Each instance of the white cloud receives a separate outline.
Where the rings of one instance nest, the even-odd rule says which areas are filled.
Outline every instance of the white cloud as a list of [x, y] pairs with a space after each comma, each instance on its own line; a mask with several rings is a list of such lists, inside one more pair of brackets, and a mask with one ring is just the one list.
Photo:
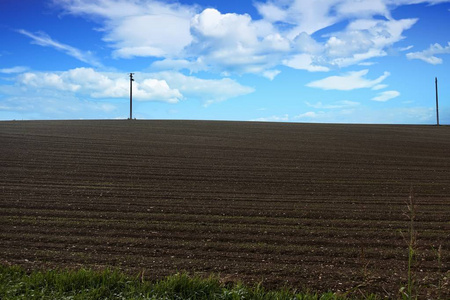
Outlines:
[[371, 66], [377, 63], [373, 62], [362, 62], [357, 64], [360, 66]]
[[371, 88], [379, 84], [386, 78], [391, 74], [388, 72], [384, 72], [384, 74], [376, 79], [372, 80], [367, 79], [363, 77], [368, 73], [368, 69], [355, 72], [349, 72], [345, 75], [341, 76], [332, 76], [319, 80], [308, 83], [307, 86], [327, 90], [338, 90], [345, 91], [363, 88]]
[[373, 124], [431, 124], [435, 122], [435, 118], [433, 108], [425, 107], [402, 107], [388, 108], [384, 107], [376, 108], [365, 106], [359, 106], [352, 109], [348, 109], [323, 111], [310, 111], [292, 118], [299, 121], [309, 121], [325, 123], [350, 123]]
[[301, 52], [302, 53], [315, 54], [319, 54], [325, 50], [325, 46], [321, 43], [318, 42], [311, 37], [311, 36], [304, 32], [302, 32], [293, 40], [295, 49]]
[[[170, 103], [176, 103], [185, 98], [192, 98], [201, 99], [206, 104], [211, 104], [254, 92], [253, 88], [241, 85], [237, 82], [229, 78], [217, 79], [202, 79], [192, 76], [187, 76], [177, 72], [160, 72], [158, 73], [136, 73], [133, 85], [133, 98], [139, 101], [160, 101]], [[127, 99], [129, 95], [129, 80], [127, 74], [123, 73], [103, 72], [98, 72], [90, 68], [77, 68], [62, 72], [28, 72], [18, 75], [17, 82], [21, 89], [38, 91], [45, 90], [53, 90], [100, 99], [122, 98]]]
[[187, 76], [177, 72], [161, 72], [150, 74], [154, 77], [165, 81], [170, 85], [178, 89], [185, 97], [201, 99], [205, 105], [208, 105], [254, 92], [253, 87], [244, 86], [229, 78], [224, 78], [216, 80], [214, 79], [203, 79], [192, 76]]
[[[415, 3], [437, 3], [436, 1], [416, 0], [363, 0], [359, 1], [349, 0], [292, 0], [288, 1], [282, 0], [273, 0], [264, 2], [257, 2], [256, 7], [265, 20], [272, 22], [277, 29], [294, 44], [292, 53], [283, 59], [284, 64], [294, 68], [317, 71], [317, 68], [309, 67], [303, 54], [307, 54], [316, 67], [331, 68], [329, 66], [344, 67], [360, 63], [372, 58], [388, 55], [385, 50], [404, 38], [403, 32], [409, 29], [416, 23], [418, 19], [405, 19], [395, 20], [389, 12], [399, 6]], [[342, 30], [326, 35], [329, 39], [324, 42], [320, 43], [313, 40], [310, 36], [320, 30], [327, 28], [344, 20], [349, 21], [347, 27]], [[310, 45], [314, 45], [314, 50], [308, 49]], [[304, 47], [298, 47], [297, 44], [304, 45]]]
[[207, 66], [203, 63], [201, 59], [197, 59], [196, 61], [190, 61], [186, 59], [162, 59], [164, 60], [160, 60], [156, 61], [151, 65], [152, 69], [163, 70], [182, 70], [184, 69], [189, 70], [192, 72], [197, 72], [208, 69], [207, 68]]
[[281, 73], [281, 71], [277, 70], [267, 70], [269, 71], [264, 71], [262, 74], [262, 75], [270, 80], [273, 80], [277, 75]]
[[450, 42], [448, 42], [448, 45], [444, 47], [437, 43], [436, 43], [432, 45], [427, 49], [419, 52], [411, 52], [406, 54], [407, 59], [418, 59], [434, 65], [443, 63], [443, 60], [441, 58], [434, 56], [437, 54], [450, 54]]
[[80, 89], [80, 85], [64, 80], [61, 75], [54, 73], [43, 73], [35, 72], [37, 73], [30, 72], [22, 74], [18, 77], [18, 81], [22, 86], [31, 88], [42, 89], [42, 88], [47, 89], [54, 89], [62, 91], [68, 91], [75, 92]]
[[194, 37], [193, 43], [189, 47], [187, 51], [197, 58], [197, 63], [200, 59], [206, 69], [213, 70], [220, 72], [253, 73], [263, 74], [268, 71], [272, 70], [274, 66], [278, 65], [282, 54], [290, 52], [290, 42], [274, 30], [273, 26], [268, 21], [255, 21], [247, 14], [242, 15], [231, 13], [223, 14], [215, 9], [206, 9], [194, 17], [191, 24], [191, 31]]
[[389, 91], [385, 91], [381, 93], [377, 96], [373, 98], [372, 99], [372, 100], [381, 102], [385, 102], [394, 98], [398, 97], [401, 94], [397, 91], [393, 90]]
[[[288, 4], [277, 1], [271, 2], [267, 5], [259, 3], [257, 7], [264, 16], [271, 20], [272, 16], [267, 16], [266, 8], [273, 12], [273, 6], [278, 3], [277, 7], [289, 15], [284, 21], [292, 30], [283, 33], [292, 43], [292, 51], [281, 60], [283, 64], [292, 68], [308, 70], [312, 72], [319, 71], [326, 71], [333, 67], [344, 67], [360, 63], [373, 58], [387, 55], [385, 50], [404, 38], [402, 34], [416, 23], [417, 19], [406, 19], [396, 20], [390, 17], [388, 5], [382, 1], [361, 1], [357, 3], [350, 1], [339, 1], [330, 0], [326, 1], [293, 1]], [[328, 39], [323, 42], [317, 42], [310, 35], [318, 30], [331, 26], [342, 20], [350, 20], [349, 24], [342, 30], [324, 35]], [[382, 15], [388, 17], [385, 19], [373, 19], [374, 15]]]
[[322, 102], [312, 103], [306, 102], [306, 104], [310, 107], [312, 107], [318, 109], [336, 109], [353, 108], [359, 106], [360, 104], [359, 102], [344, 100], [342, 101], [340, 101], [334, 102], [330, 104], [323, 104]]
[[328, 39], [324, 42], [320, 43], [304, 32], [300, 33], [294, 40], [295, 46], [295, 50], [303, 52], [299, 54], [291, 54], [288, 58], [283, 60], [284, 64], [290, 67], [298, 69], [304, 69], [310, 71], [326, 71], [333, 67], [339, 67], [339, 68], [362, 63], [366, 60], [387, 55], [385, 49], [403, 39], [402, 33], [413, 26], [417, 20], [413, 19], [393, 20], [358, 19], [351, 21], [344, 30], [324, 35]]
[[15, 113], [27, 119], [54, 119], [95, 118], [108, 118], [110, 114], [118, 113], [118, 107], [114, 104], [101, 101], [85, 100], [75, 97], [69, 93], [50, 91], [40, 91], [38, 95], [34, 91], [24, 92], [22, 91], [20, 95], [15, 91], [7, 91], [4, 86], [0, 86], [0, 91], [9, 93], [9, 96], [3, 99], [0, 107], [0, 111], [7, 111], [11, 113]]
[[196, 11], [196, 7], [173, 3], [166, 3], [162, 1], [144, 0], [129, 1], [125, 0], [54, 0], [54, 4], [62, 7], [71, 14], [89, 17], [103, 25], [102, 29], [105, 33], [105, 40], [115, 49], [114, 56], [128, 58], [135, 56], [145, 56], [170, 57], [178, 55], [193, 40], [190, 31], [190, 21]]
[[365, 60], [386, 55], [384, 49], [403, 39], [402, 33], [406, 30], [410, 28], [416, 23], [417, 19], [385, 20], [359, 19], [350, 23], [344, 31], [329, 34], [330, 37], [325, 45], [326, 50], [324, 55], [328, 58], [329, 63], [336, 66], [343, 67], [359, 63]]
[[45, 33], [40, 32], [36, 34], [34, 34], [20, 28], [17, 32], [31, 38], [33, 43], [45, 47], [51, 47], [90, 65], [98, 67], [101, 67], [101, 63], [97, 60], [91, 52], [87, 51], [83, 51], [69, 45], [64, 44], [54, 40], [49, 36]]
[[378, 84], [374, 86], [373, 85], [372, 90], [380, 90], [385, 88], [389, 86], [385, 84]]
[[[40, 90], [43, 89], [52, 89], [84, 95], [94, 98], [126, 98], [129, 94], [129, 83], [126, 74], [114, 73], [104, 73], [98, 72], [90, 68], [76, 68], [68, 71], [60, 72], [28, 72], [18, 76], [17, 81], [23, 88]], [[175, 103], [179, 101], [182, 97], [181, 93], [176, 89], [172, 88], [163, 80], [149, 79], [136, 81], [133, 86], [133, 92], [135, 100], [147, 101], [151, 100]]]
[[415, 46], [410, 45], [399, 49], [399, 51], [406, 51], [411, 49]]
[[[117, 111], [124, 103], [128, 103], [129, 95], [129, 79], [127, 73], [107, 72], [98, 72], [91, 68], [77, 68], [66, 71], [58, 72], [26, 72], [15, 76], [15, 85], [0, 85], [0, 93], [3, 97], [0, 106], [0, 111], [7, 111], [25, 114], [29, 119], [50, 118], [105, 117], [110, 118], [113, 111], [117, 116]], [[253, 88], [244, 86], [229, 78], [217, 79], [203, 79], [192, 76], [187, 76], [176, 72], [141, 73], [136, 72], [134, 77], [133, 90], [133, 99], [140, 101], [157, 101], [169, 103], [176, 103], [182, 100], [199, 100], [207, 105], [254, 92]]]
[[261, 15], [267, 20], [274, 23], [276, 22], [283, 21], [283, 22], [287, 19], [288, 15], [288, 11], [283, 9], [283, 8], [278, 6], [271, 2], [265, 3], [260, 3], [256, 2], [255, 5]]
[[267, 20], [280, 23], [280, 27], [286, 28], [287, 34], [291, 39], [305, 31], [309, 35], [345, 20], [364, 19], [371, 19], [375, 16], [381, 16], [388, 20], [392, 20], [391, 11], [397, 7], [404, 5], [423, 3], [437, 4], [450, 1], [446, 0], [361, 0], [357, 1], [353, 0], [273, 0], [269, 1], [258, 1], [255, 5], [259, 13]]
[[[404, 38], [403, 33], [416, 23], [416, 19], [394, 19], [390, 12], [398, 6], [416, 3], [438, 3], [444, 1], [422, 0], [276, 0], [259, 1], [253, 2], [263, 19], [253, 19], [249, 14], [224, 13], [212, 8], [201, 10], [200, 6], [181, 4], [171, 1], [143, 0], [53, 0], [54, 4], [71, 14], [87, 17], [101, 24], [104, 39], [113, 49], [113, 55], [117, 58], [129, 58], [137, 56], [162, 58], [151, 66], [161, 70], [174, 70], [187, 69], [192, 72], [209, 71], [227, 75], [232, 74], [255, 73], [272, 80], [275, 76], [275, 70], [281, 65], [312, 72], [328, 70], [363, 63], [369, 59], [387, 55], [387, 50]], [[321, 36], [321, 41], [315, 39], [310, 35], [339, 23], [348, 24], [344, 29]]]
[[294, 117], [294, 119], [298, 119], [296, 120], [308, 118], [313, 119], [318, 117], [321, 113], [318, 113], [310, 111], [311, 112], [305, 112], [307, 113], [300, 114]]
[[323, 66], [317, 65], [313, 62], [313, 56], [309, 54], [303, 53], [305, 54], [300, 54], [294, 55], [288, 59], [283, 60], [283, 64], [289, 67], [296, 69], [300, 69], [307, 70], [311, 72], [325, 72], [329, 71], [329, 68]]
[[7, 74], [13, 74], [26, 72], [30, 68], [23, 66], [14, 66], [16, 67], [6, 68], [0, 69], [0, 73]]
[[309, 111], [293, 116], [288, 114], [280, 115], [273, 115], [269, 117], [250, 120], [253, 121], [292, 122], [309, 122], [332, 123], [349, 123], [372, 124], [435, 124], [435, 112], [433, 107], [386, 107], [382, 106], [378, 108], [360, 105], [350, 108], [325, 110]]
[[251, 121], [266, 122], [285, 122], [289, 121], [289, 115], [287, 114], [279, 116], [275, 115], [268, 117], [264, 117], [251, 120]]

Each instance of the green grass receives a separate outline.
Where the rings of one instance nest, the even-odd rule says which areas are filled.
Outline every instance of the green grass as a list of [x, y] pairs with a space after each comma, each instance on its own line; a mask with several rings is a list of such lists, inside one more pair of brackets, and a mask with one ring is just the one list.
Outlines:
[[[280, 300], [284, 299], [313, 300], [333, 300], [356, 299], [343, 295], [339, 295], [332, 293], [319, 294], [311, 293], [300, 293], [287, 289], [275, 291], [266, 290], [260, 285], [249, 287], [239, 283], [231, 285], [225, 285], [221, 283], [218, 277], [212, 276], [208, 278], [203, 278], [196, 276], [190, 276], [184, 273], [174, 275], [155, 282], [145, 281], [140, 277], [130, 277], [118, 271], [107, 270], [100, 272], [82, 269], [77, 271], [64, 270], [34, 271], [30, 273], [19, 267], [0, 265], [0, 299], [124, 299], [238, 299], [243, 299]], [[360, 299], [378, 299], [374, 294]]]

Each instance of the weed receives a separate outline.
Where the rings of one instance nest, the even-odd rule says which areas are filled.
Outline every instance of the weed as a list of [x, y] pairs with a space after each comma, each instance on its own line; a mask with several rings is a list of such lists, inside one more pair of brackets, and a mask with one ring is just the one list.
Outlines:
[[[180, 273], [155, 282], [146, 281], [143, 276], [143, 272], [135, 277], [129, 277], [117, 271], [106, 270], [102, 272], [81, 269], [77, 271], [62, 271], [52, 270], [44, 272], [35, 271], [29, 274], [23, 269], [16, 266], [6, 266], [0, 264], [0, 299], [110, 299], [190, 299], [204, 300], [208, 299], [227, 300], [249, 299], [272, 300], [338, 300], [355, 299], [342, 295], [331, 293], [318, 294], [309, 292], [301, 293], [286, 288], [278, 291], [265, 290], [261, 283], [250, 288], [241, 283], [230, 285], [223, 285], [217, 276], [203, 278], [196, 276], [189, 276], [185, 273]], [[375, 295], [363, 295], [362, 299], [380, 299]]]
[[417, 299], [417, 293], [416, 280], [413, 268], [414, 268], [416, 262], [417, 252], [417, 240], [418, 234], [415, 227], [415, 222], [417, 214], [417, 203], [414, 196], [413, 192], [413, 188], [411, 186], [408, 201], [406, 204], [407, 210], [404, 214], [409, 220], [408, 236], [401, 233], [408, 247], [408, 254], [407, 277], [407, 283], [406, 287], [401, 287], [400, 292], [403, 298], [409, 300], [413, 299]]

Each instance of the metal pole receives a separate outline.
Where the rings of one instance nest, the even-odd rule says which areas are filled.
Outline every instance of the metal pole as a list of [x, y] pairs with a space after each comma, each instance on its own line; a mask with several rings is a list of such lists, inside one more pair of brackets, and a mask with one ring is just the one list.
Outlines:
[[133, 77], [133, 73], [131, 73], [129, 74], [130, 78], [130, 120], [132, 120], [132, 82], [134, 81]]
[[438, 82], [437, 77], [435, 77], [435, 81], [436, 97], [436, 112], [437, 122], [437, 126], [439, 126], [439, 115], [438, 98]]

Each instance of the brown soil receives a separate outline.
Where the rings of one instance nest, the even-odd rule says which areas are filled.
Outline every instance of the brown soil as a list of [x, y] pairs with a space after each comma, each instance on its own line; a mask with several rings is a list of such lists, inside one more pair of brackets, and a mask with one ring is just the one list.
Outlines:
[[[144, 271], [146, 279], [159, 278], [183, 270], [198, 274], [218, 273], [225, 281], [261, 282], [271, 288], [290, 286], [298, 289], [375, 292], [383, 296], [396, 297], [400, 287], [404, 286], [407, 269], [407, 245], [402, 235], [408, 232], [407, 202], [412, 186], [417, 203], [418, 259], [414, 271], [420, 293], [436, 297], [440, 281], [442, 298], [449, 298], [450, 212], [450, 127], [420, 126], [293, 124], [189, 121], [21, 121], [23, 122], [0, 122], [0, 263], [21, 265], [30, 268], [95, 268], [116, 267], [133, 274]], [[442, 245], [440, 265], [435, 249]]]

